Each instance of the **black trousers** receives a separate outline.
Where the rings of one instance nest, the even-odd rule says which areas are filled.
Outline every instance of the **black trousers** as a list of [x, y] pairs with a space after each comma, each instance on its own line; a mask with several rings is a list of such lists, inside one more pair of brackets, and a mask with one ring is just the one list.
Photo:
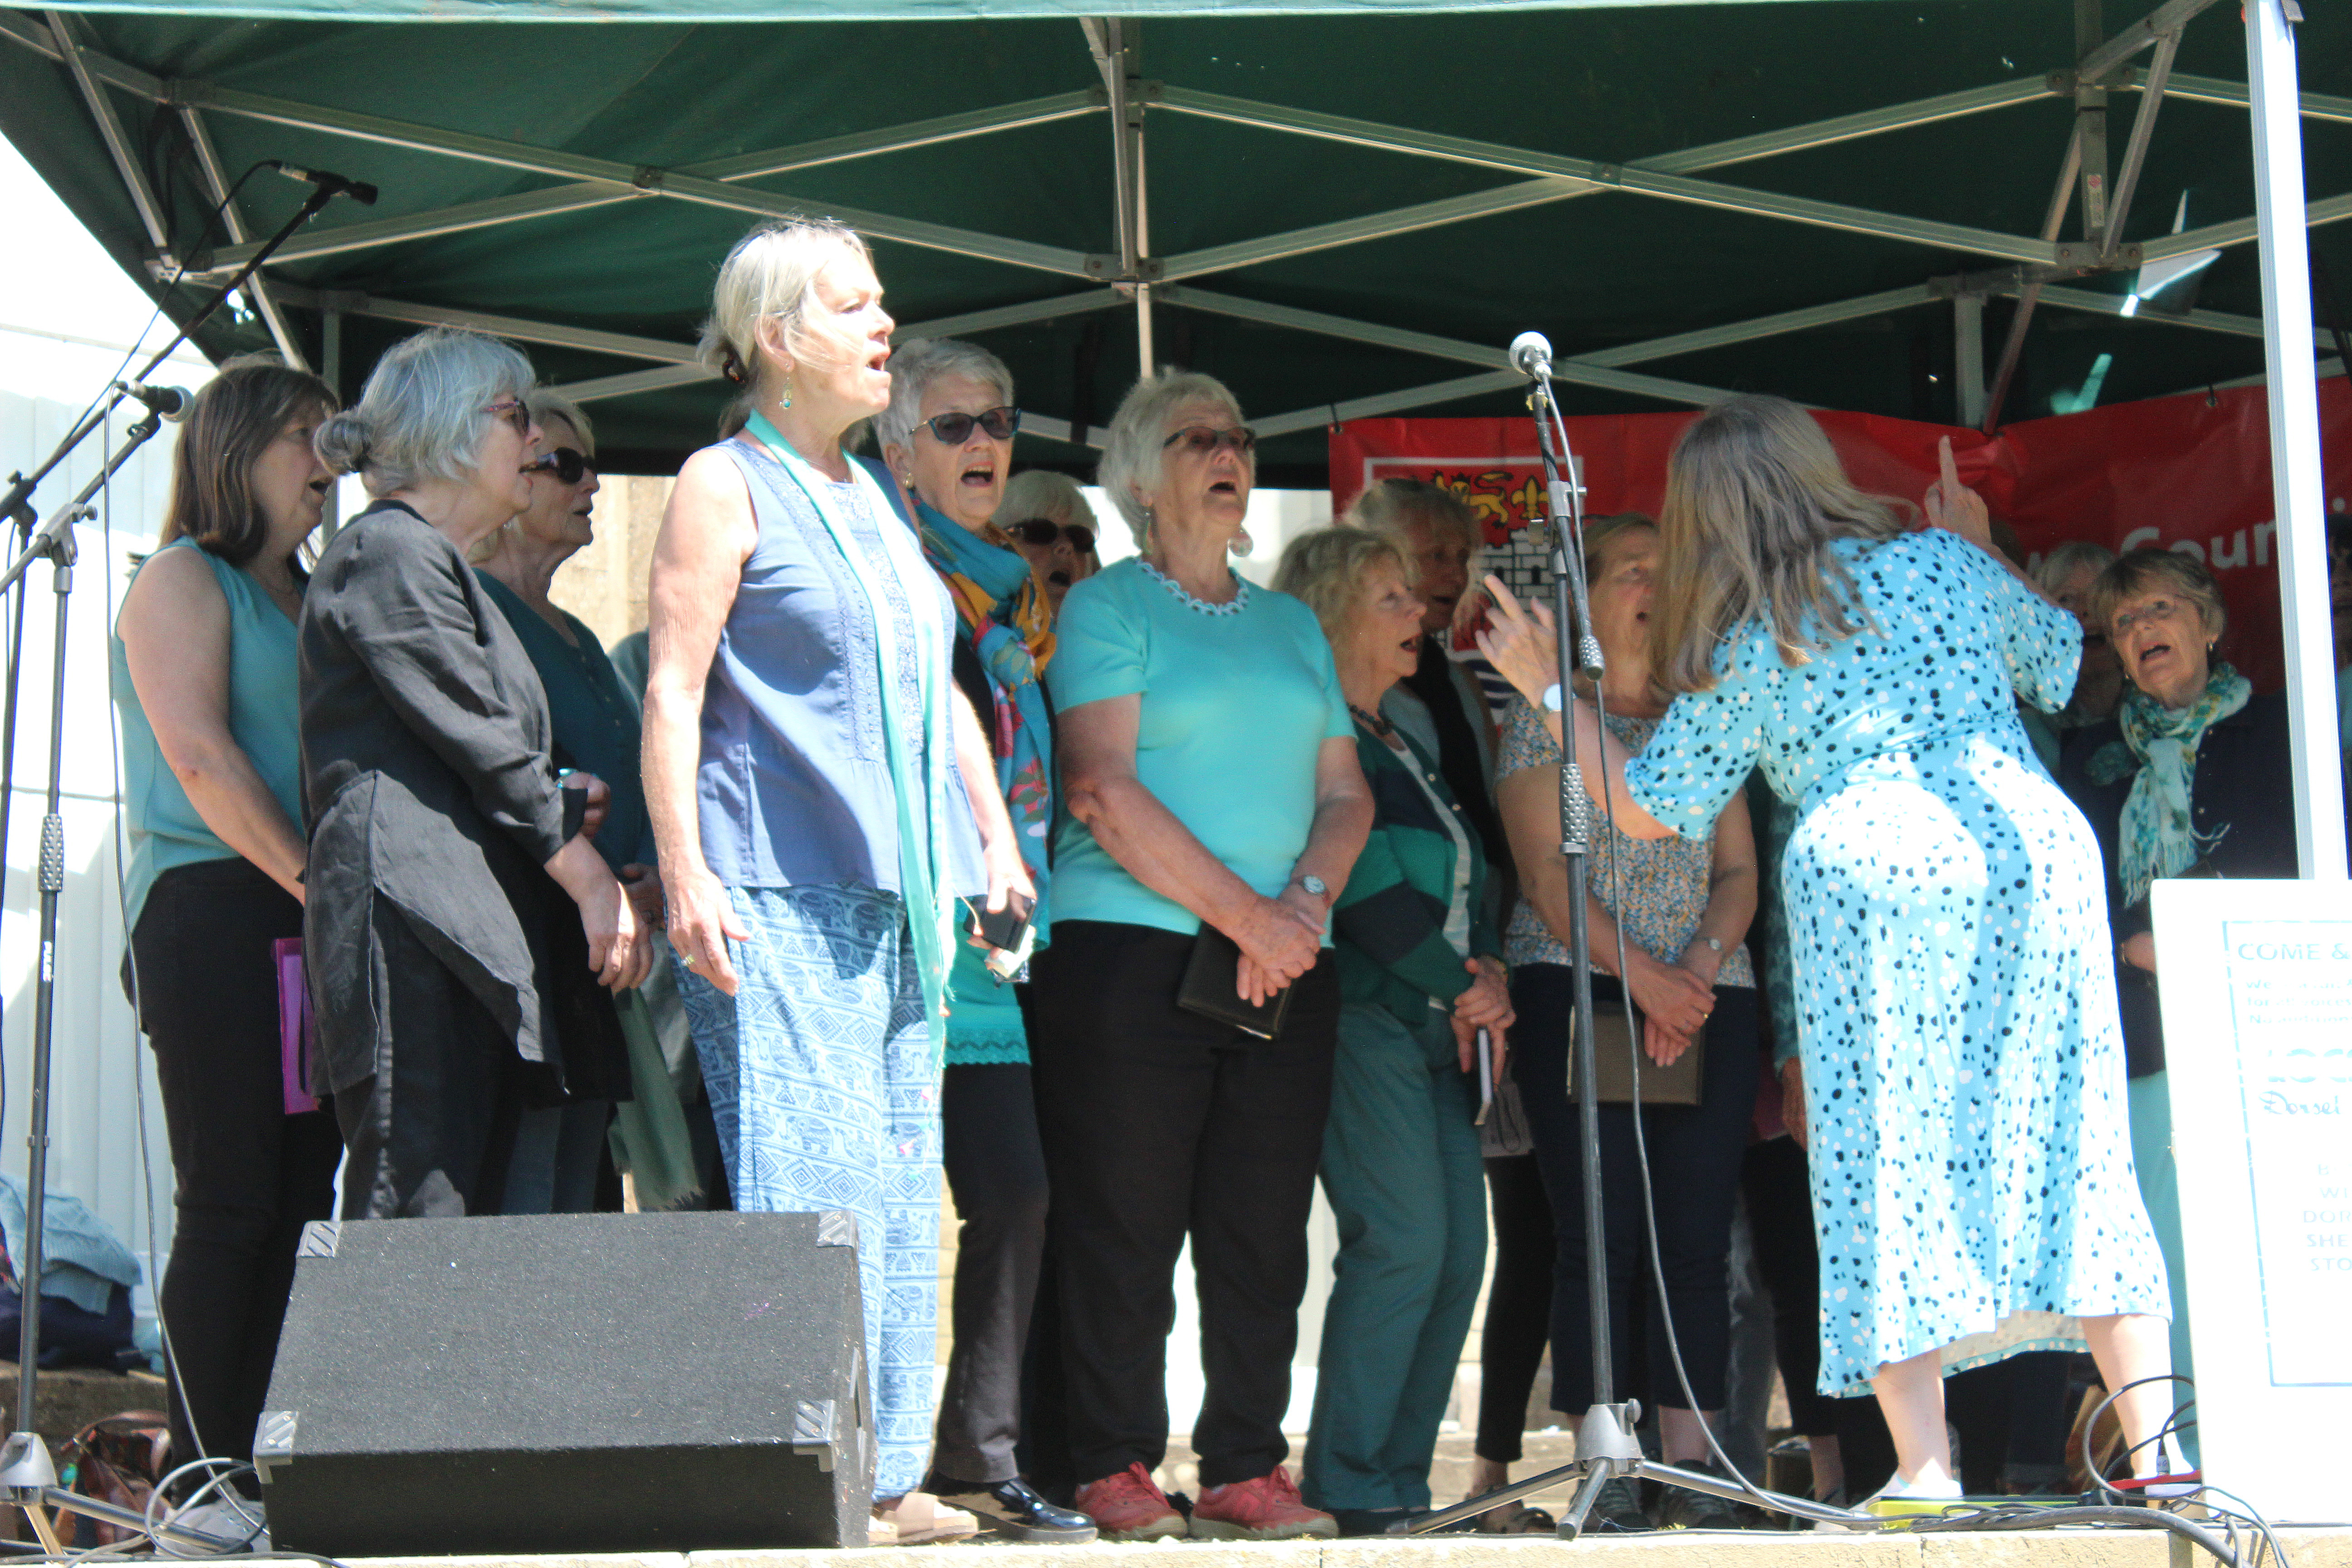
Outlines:
[[1041, 1126], [1054, 1194], [1051, 1222], [1064, 1324], [1068, 1421], [1076, 1479], [1083, 1482], [1163, 1458], [1170, 1425], [1164, 1384], [1166, 1342], [1175, 1320], [1172, 1271], [1189, 1235], [1200, 1302], [1206, 1399], [1192, 1431], [1204, 1488], [1257, 1478], [1278, 1467], [1289, 1451], [1281, 1431], [1307, 1267], [1306, 1231], [1330, 1095], [1339, 1007], [1338, 974], [1329, 952], [1300, 980], [1281, 1037], [1264, 1041], [1174, 1005], [1192, 937], [1118, 922], [1056, 921], [1053, 945], [1033, 964], [1032, 1043]]
[[952, 1343], [937, 1429], [932, 1473], [936, 1477], [979, 1483], [1011, 1479], [1020, 1472], [1014, 1448], [1020, 1434], [1023, 1354], [1036, 1298], [1047, 1218], [1048, 1186], [1028, 1065], [950, 1065], [943, 1070], [943, 1163], [960, 1222], [951, 1318]]
[[131, 939], [139, 1013], [154, 1053], [175, 1177], [175, 1231], [157, 1303], [173, 1348], [172, 1418], [175, 1455], [248, 1458], [273, 1367], [302, 1226], [331, 1217], [334, 1173], [342, 1150], [332, 1119], [326, 1112], [284, 1113], [275, 940], [301, 936], [302, 907], [258, 868], [241, 858], [177, 868], [162, 873], [149, 894]]
[[1522, 1458], [1521, 1443], [1532, 1386], [1549, 1335], [1556, 1252], [1555, 1222], [1535, 1155], [1488, 1158], [1485, 1163], [1495, 1240], [1495, 1258], [1482, 1334], [1482, 1379], [1475, 1454], [1496, 1463], [1515, 1463]]
[[384, 1015], [377, 1026], [393, 1043], [390, 1081], [381, 1073], [356, 1080], [335, 1093], [334, 1109], [351, 1160], [343, 1180], [345, 1218], [447, 1217], [499, 1213], [522, 1108], [522, 1065], [512, 1042], [481, 1004], [415, 934], [405, 918], [379, 899], [374, 911], [374, 994]]
[[[1759, 1068], [1758, 1000], [1752, 988], [1722, 986], [1706, 1028], [1700, 1105], [1649, 1108], [1643, 1111], [1665, 1285], [1664, 1301], [1699, 1409], [1722, 1407], [1729, 1345], [1728, 1248], [1740, 1167], [1755, 1102]], [[1556, 1224], [1557, 1247], [1552, 1300], [1553, 1408], [1580, 1415], [1592, 1401], [1580, 1112], [1566, 1095], [1567, 1047], [1572, 1005], [1571, 973], [1566, 965], [1524, 964], [1513, 977], [1518, 1081]], [[1630, 1106], [1601, 1107], [1604, 1226], [1614, 1377], [1620, 1394], [1632, 1389], [1633, 1304], [1647, 1298], [1648, 1395], [1654, 1405], [1682, 1407], [1686, 1403], [1670, 1358], [1660, 1303], [1648, 1282], [1650, 1265]]]

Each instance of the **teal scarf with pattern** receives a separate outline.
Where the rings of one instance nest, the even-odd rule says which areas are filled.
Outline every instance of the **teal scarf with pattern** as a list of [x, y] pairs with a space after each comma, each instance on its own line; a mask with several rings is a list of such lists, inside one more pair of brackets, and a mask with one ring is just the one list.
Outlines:
[[2154, 880], [2188, 871], [2210, 846], [2199, 840], [2193, 824], [2191, 796], [2197, 750], [2204, 731], [2213, 723], [2241, 710], [2251, 698], [2251, 684], [2225, 662], [2213, 668], [2203, 693], [2185, 709], [2172, 710], [2137, 688], [2129, 689], [2117, 711], [2124, 744], [2105, 746], [2091, 758], [2086, 771], [2095, 784], [2114, 784], [2137, 769], [2121, 814], [2118, 839], [2119, 878], [2126, 906], [2141, 902]]

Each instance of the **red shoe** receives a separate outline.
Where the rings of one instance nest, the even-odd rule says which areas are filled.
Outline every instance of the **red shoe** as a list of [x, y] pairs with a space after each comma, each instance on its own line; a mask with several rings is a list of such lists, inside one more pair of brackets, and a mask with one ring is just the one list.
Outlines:
[[1102, 1541], [1140, 1541], [1187, 1536], [1187, 1521], [1169, 1502], [1142, 1463], [1132, 1463], [1127, 1469], [1078, 1487], [1075, 1506], [1095, 1522]]
[[1192, 1534], [1195, 1539], [1273, 1541], [1311, 1537], [1334, 1540], [1339, 1533], [1337, 1521], [1329, 1514], [1306, 1506], [1286, 1468], [1278, 1466], [1267, 1475], [1255, 1479], [1203, 1489], [1192, 1515]]

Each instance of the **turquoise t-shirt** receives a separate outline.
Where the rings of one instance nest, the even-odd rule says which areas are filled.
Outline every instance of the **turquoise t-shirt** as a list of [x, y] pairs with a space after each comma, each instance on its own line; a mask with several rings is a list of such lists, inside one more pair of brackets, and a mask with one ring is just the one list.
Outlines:
[[[1315, 811], [1317, 761], [1324, 740], [1354, 736], [1330, 648], [1313, 613], [1295, 597], [1240, 582], [1238, 597], [1226, 605], [1206, 605], [1132, 557], [1111, 565], [1071, 588], [1056, 623], [1057, 648], [1045, 674], [1057, 712], [1129, 694], [1142, 694], [1136, 759], [1138, 779], [1218, 858], [1263, 896], [1279, 895], [1307, 844]], [[1129, 922], [1192, 935], [1201, 922], [1181, 905], [1142, 886], [1103, 849], [1085, 825], [1064, 813], [1055, 840], [1054, 919]]]
[[[291, 821], [301, 825], [297, 626], [252, 577], [184, 537], [163, 548], [194, 550], [212, 570], [229, 607], [231, 633], [228, 722], [231, 733]], [[119, 628], [110, 638], [110, 689], [121, 719], [126, 813], [131, 850], [124, 876], [127, 925], [135, 930], [146, 897], [162, 872], [184, 865], [237, 858], [239, 853], [213, 833], [193, 805], [164, 757], [136, 696]]]

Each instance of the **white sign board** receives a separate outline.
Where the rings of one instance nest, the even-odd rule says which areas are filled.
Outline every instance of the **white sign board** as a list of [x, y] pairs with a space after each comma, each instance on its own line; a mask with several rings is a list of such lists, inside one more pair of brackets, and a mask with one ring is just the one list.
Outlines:
[[2311, 1434], [2352, 1432], [2352, 883], [2200, 880], [2158, 881], [2153, 901], [2197, 1382], [2199, 1432], [2207, 1479], [2243, 1498], [2271, 1520], [2316, 1522], [2352, 1520], [2352, 1494], [2338, 1444], [2310, 1442]]

